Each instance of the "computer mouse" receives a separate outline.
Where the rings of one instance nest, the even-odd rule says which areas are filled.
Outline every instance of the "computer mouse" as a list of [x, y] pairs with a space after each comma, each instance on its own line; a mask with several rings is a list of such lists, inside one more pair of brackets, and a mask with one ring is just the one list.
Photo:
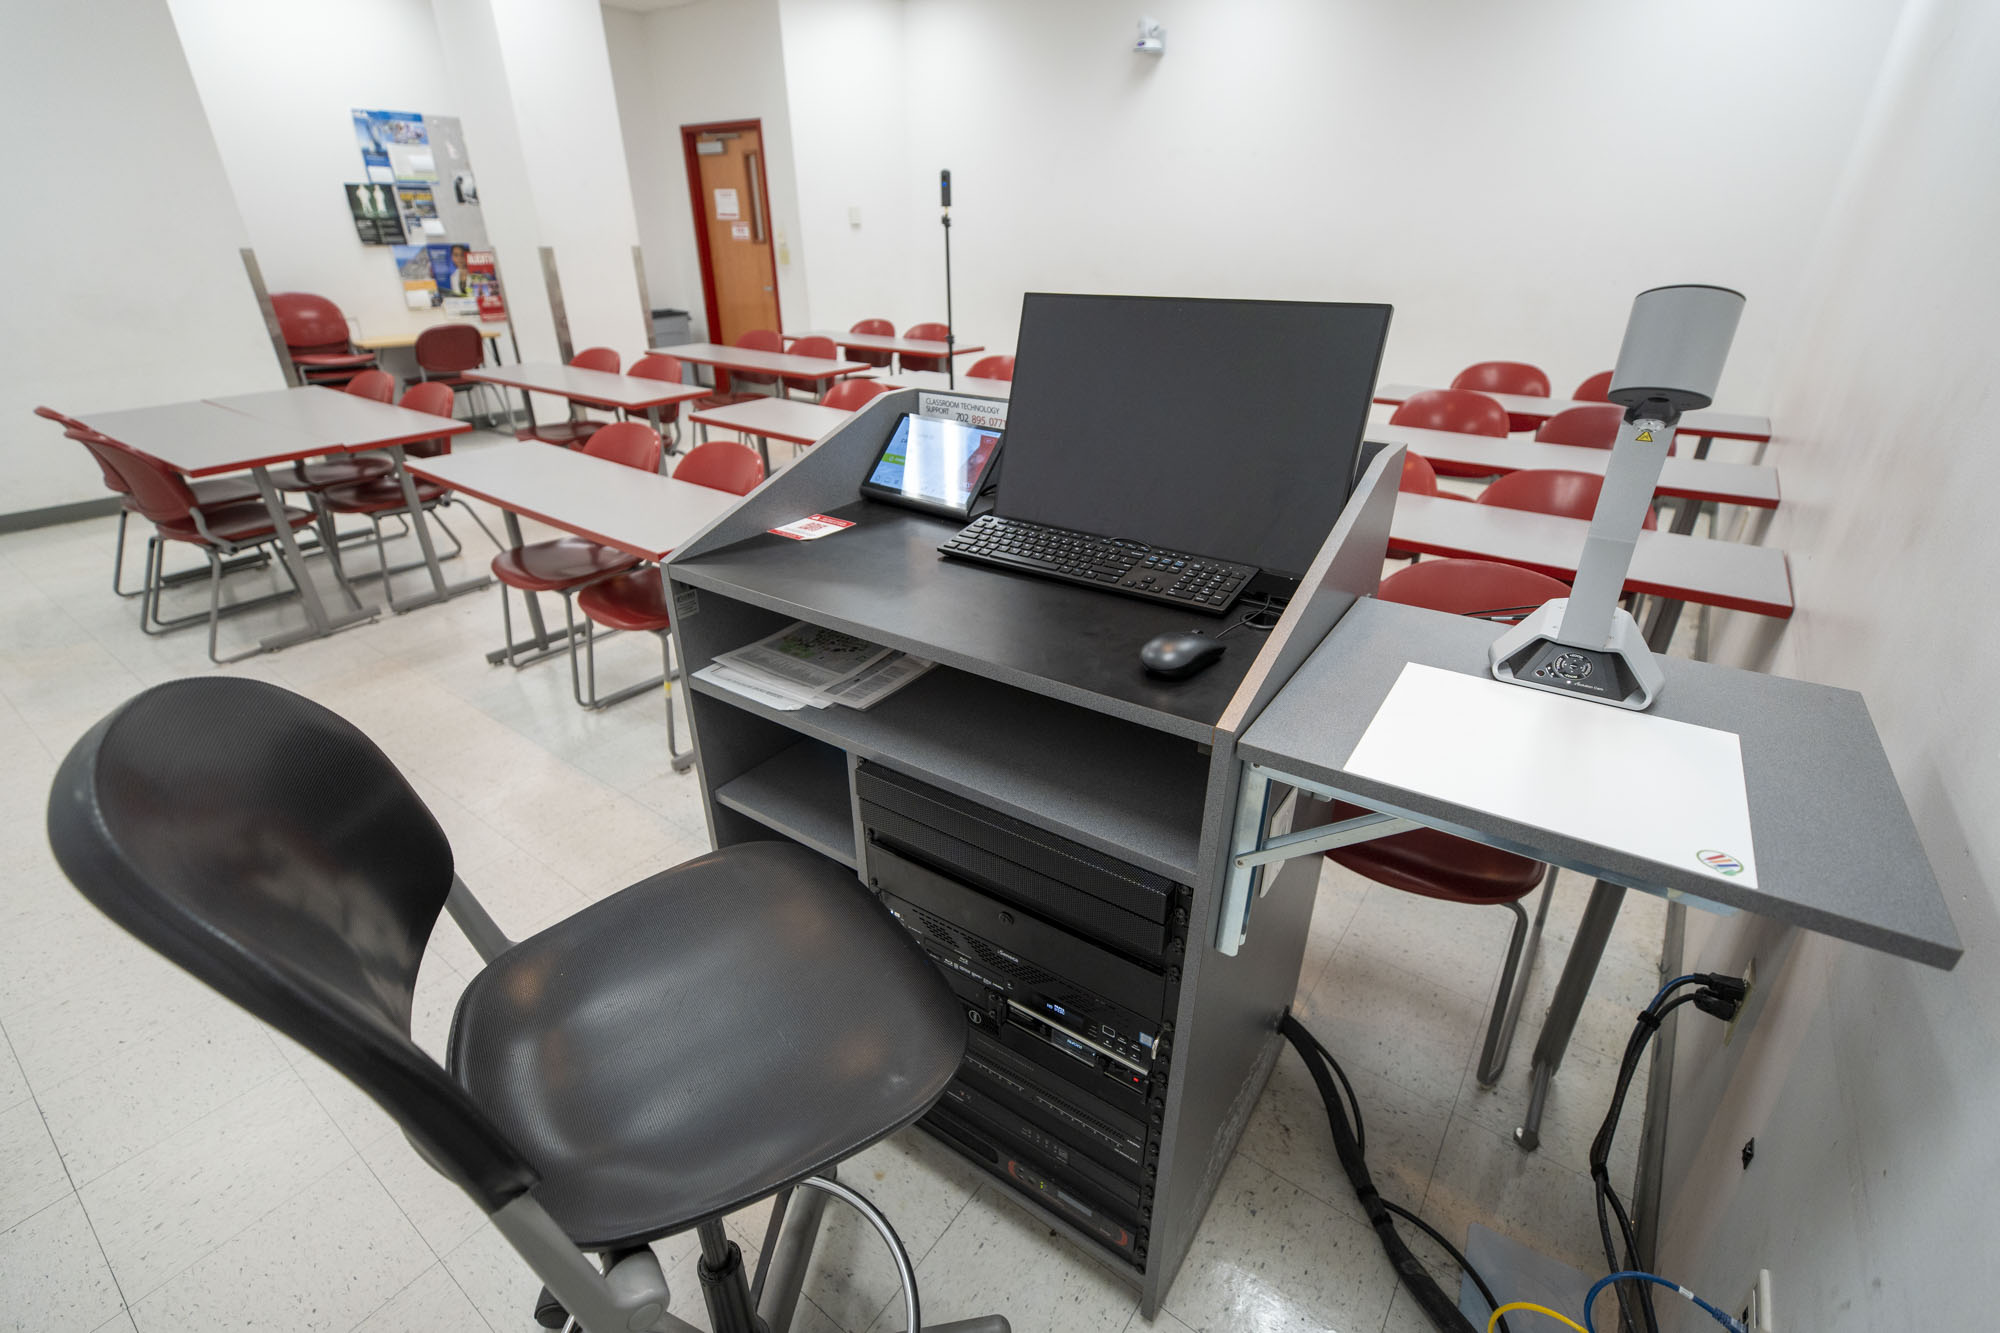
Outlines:
[[1140, 660], [1149, 673], [1171, 679], [1186, 678], [1204, 669], [1219, 659], [1227, 650], [1227, 645], [1198, 631], [1189, 630], [1162, 634], [1147, 642], [1140, 651]]

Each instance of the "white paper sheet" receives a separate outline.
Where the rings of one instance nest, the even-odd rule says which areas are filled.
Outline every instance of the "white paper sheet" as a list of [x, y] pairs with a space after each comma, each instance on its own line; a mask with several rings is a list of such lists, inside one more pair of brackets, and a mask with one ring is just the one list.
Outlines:
[[1516, 821], [1754, 888], [1757, 879], [1738, 735], [1413, 663], [1407, 664], [1344, 766], [1349, 772]]

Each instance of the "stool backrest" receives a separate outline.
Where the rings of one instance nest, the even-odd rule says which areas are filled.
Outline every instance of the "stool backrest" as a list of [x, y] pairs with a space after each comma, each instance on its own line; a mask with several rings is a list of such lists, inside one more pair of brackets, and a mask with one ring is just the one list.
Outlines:
[[646, 424], [637, 422], [618, 422], [605, 425], [593, 433], [583, 449], [586, 454], [655, 473], [659, 470], [663, 449], [661, 437]]
[[755, 489], [766, 477], [765, 465], [754, 449], [737, 441], [711, 440], [690, 451], [674, 469], [673, 479], [699, 484], [741, 496]]
[[1482, 393], [1456, 388], [1421, 390], [1396, 407], [1391, 417], [1391, 424], [1504, 438], [1509, 432], [1509, 416], [1498, 401]]
[[821, 399], [822, 406], [844, 410], [856, 410], [874, 398], [889, 391], [888, 386], [872, 380], [850, 378], [836, 382]]
[[414, 346], [414, 355], [420, 369], [427, 373], [453, 374], [479, 368], [485, 361], [484, 341], [477, 329], [471, 325], [454, 323], [433, 326], [420, 332]]
[[346, 383], [345, 392], [381, 403], [391, 403], [395, 395], [395, 380], [389, 373], [378, 369], [371, 369], [358, 372]]
[[425, 946], [454, 881], [452, 853], [440, 826], [391, 761], [354, 726], [310, 700], [261, 681], [197, 676], [170, 681], [134, 696], [77, 740], [60, 767], [49, 798], [48, 833], [57, 861], [72, 883], [113, 921], [200, 980], [331, 1063], [393, 1116], [433, 1162], [490, 1213], [533, 1186], [537, 1176], [460, 1087], [410, 1036], [414, 986]]
[[606, 347], [591, 347], [576, 353], [569, 362], [572, 367], [609, 373], [617, 373], [621, 365], [620, 355], [613, 349]]

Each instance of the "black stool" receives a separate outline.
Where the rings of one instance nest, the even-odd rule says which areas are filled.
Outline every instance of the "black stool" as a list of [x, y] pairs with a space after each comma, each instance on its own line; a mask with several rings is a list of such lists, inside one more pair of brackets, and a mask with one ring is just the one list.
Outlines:
[[[922, 1326], [910, 1261], [882, 1214], [834, 1178], [837, 1163], [920, 1117], [942, 1093], [962, 1057], [964, 1020], [936, 969], [847, 869], [791, 843], [739, 844], [645, 879], [518, 944], [508, 941], [454, 873], [451, 849], [434, 818], [387, 757], [351, 724], [311, 701], [261, 681], [192, 677], [145, 690], [93, 727], [68, 753], [50, 793], [49, 834], [60, 866], [83, 894], [132, 934], [338, 1068], [395, 1117], [421, 1154], [476, 1201], [584, 1333], [691, 1329], [667, 1311], [668, 1288], [648, 1242], [692, 1228], [701, 1237], [703, 1293], [715, 1333], [788, 1333], [826, 1197], [855, 1205], [889, 1244], [903, 1282], [910, 1329]], [[447, 908], [488, 963], [460, 999], [443, 1068], [410, 1039], [413, 988], [426, 941]], [[754, 1286], [722, 1224], [723, 1215], [772, 1195], [777, 1199]], [[931, 1330], [1008, 1333], [1005, 1319], [989, 1316]]]

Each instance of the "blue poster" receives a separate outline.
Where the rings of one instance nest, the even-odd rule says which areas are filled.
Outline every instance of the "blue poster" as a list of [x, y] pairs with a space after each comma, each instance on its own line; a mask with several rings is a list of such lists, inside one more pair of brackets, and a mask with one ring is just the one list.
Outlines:
[[438, 178], [426, 127], [421, 114], [390, 111], [367, 111], [356, 109], [351, 112], [369, 180], [386, 182], [397, 181], [432, 182]]
[[428, 246], [431, 272], [440, 298], [469, 297], [476, 295], [468, 265], [468, 247], [462, 244], [432, 244]]

